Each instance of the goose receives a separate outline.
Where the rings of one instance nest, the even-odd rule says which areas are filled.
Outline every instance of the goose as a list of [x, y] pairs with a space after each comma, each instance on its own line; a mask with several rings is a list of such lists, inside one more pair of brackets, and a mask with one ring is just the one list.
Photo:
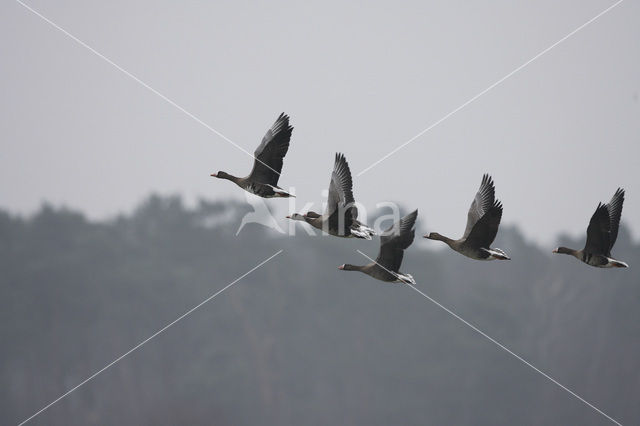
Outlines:
[[416, 285], [416, 281], [410, 274], [406, 274], [399, 271], [403, 258], [404, 250], [408, 248], [414, 240], [415, 232], [414, 227], [418, 211], [416, 210], [397, 221], [390, 228], [381, 234], [380, 239], [380, 249], [377, 259], [373, 262], [363, 266], [358, 265], [344, 264], [338, 267], [338, 269], [348, 271], [360, 271], [374, 278], [382, 281], [403, 283]]
[[451, 239], [436, 232], [432, 232], [424, 237], [429, 239], [443, 241], [453, 250], [467, 257], [478, 260], [511, 260], [509, 256], [502, 250], [498, 248], [491, 248], [490, 245], [496, 237], [503, 210], [501, 202], [495, 199], [495, 190], [494, 183], [490, 175], [484, 174], [480, 187], [469, 209], [466, 228], [462, 237], [457, 240]]
[[289, 123], [289, 116], [281, 112], [280, 115], [264, 136], [261, 143], [254, 152], [254, 165], [249, 175], [243, 178], [237, 177], [223, 171], [210, 174], [215, 178], [230, 180], [244, 190], [264, 198], [286, 197], [294, 197], [294, 195], [288, 193], [283, 190], [277, 185], [283, 165], [283, 159], [288, 150], [293, 127]]
[[615, 259], [611, 257], [611, 250], [616, 242], [623, 205], [625, 190], [619, 187], [608, 204], [599, 203], [591, 219], [587, 229], [587, 235], [585, 247], [581, 250], [576, 250], [565, 247], [557, 247], [552, 253], [566, 254], [574, 256], [579, 260], [591, 266], [603, 268], [624, 268], [629, 267], [627, 263]]
[[293, 220], [304, 221], [314, 227], [334, 236], [349, 238], [353, 237], [370, 240], [376, 232], [357, 220], [358, 212], [352, 190], [352, 179], [350, 169], [347, 161], [343, 154], [336, 152], [334, 165], [329, 186], [328, 197], [326, 210], [323, 215], [310, 211], [305, 214], [295, 213], [285, 218]]

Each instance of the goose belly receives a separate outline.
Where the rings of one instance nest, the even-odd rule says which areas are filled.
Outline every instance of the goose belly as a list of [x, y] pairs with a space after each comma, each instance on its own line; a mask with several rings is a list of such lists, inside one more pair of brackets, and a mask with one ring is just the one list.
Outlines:
[[246, 191], [263, 198], [274, 198], [279, 196], [276, 191], [271, 185], [256, 183], [251, 183], [244, 188]]
[[495, 260], [495, 258], [491, 256], [491, 254], [488, 250], [484, 249], [477, 249], [468, 247], [464, 247], [460, 249], [453, 249], [463, 255], [469, 258], [476, 260], [482, 260], [484, 261]]
[[255, 184], [256, 183], [252, 183], [247, 185], [244, 189], [248, 192], [249, 192], [255, 195], [261, 196], [265, 197], [264, 193], [265, 191], [263, 185]]
[[591, 266], [602, 268], [608, 268], [613, 266], [612, 264], [610, 267], [610, 260], [608, 257], [598, 254], [584, 252], [581, 260], [585, 263]]

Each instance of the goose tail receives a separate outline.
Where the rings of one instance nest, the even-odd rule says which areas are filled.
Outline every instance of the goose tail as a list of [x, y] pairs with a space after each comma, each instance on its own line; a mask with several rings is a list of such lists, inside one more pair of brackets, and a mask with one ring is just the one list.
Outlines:
[[511, 258], [502, 250], [498, 248], [492, 248], [488, 250], [490, 254], [490, 258], [500, 260], [511, 260]]
[[376, 235], [376, 233], [373, 229], [366, 226], [362, 224], [356, 224], [350, 229], [351, 235], [356, 236], [354, 237], [370, 240], [372, 239], [372, 236]]
[[626, 262], [620, 261], [613, 259], [609, 259], [609, 261], [612, 267], [621, 268], [628, 268], [629, 266]]
[[275, 197], [286, 198], [292, 197], [295, 198], [295, 195], [288, 193], [283, 190], [276, 188], [274, 188], [274, 191]]
[[398, 280], [406, 284], [417, 285], [417, 283], [413, 276], [409, 274], [398, 274]]

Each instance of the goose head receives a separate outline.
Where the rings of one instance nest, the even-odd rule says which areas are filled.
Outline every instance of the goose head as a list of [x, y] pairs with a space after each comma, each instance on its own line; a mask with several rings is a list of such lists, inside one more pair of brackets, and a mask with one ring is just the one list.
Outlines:
[[213, 173], [209, 176], [214, 177], [221, 179], [230, 179], [231, 175], [223, 171], [218, 171], [217, 173]]
[[288, 216], [286, 216], [287, 219], [303, 221], [305, 221], [305, 216], [301, 214], [297, 213], [293, 213], [292, 215]]
[[349, 264], [345, 264], [338, 266], [339, 271], [340, 270], [351, 271], [356, 270], [360, 270], [360, 268], [358, 266]]
[[565, 247], [561, 246], [552, 251], [552, 253], [557, 254], [566, 254], [573, 255], [573, 254], [575, 250]]
[[448, 238], [436, 232], [432, 232], [428, 234], [423, 236], [423, 237], [428, 239], [442, 241], [446, 241]]

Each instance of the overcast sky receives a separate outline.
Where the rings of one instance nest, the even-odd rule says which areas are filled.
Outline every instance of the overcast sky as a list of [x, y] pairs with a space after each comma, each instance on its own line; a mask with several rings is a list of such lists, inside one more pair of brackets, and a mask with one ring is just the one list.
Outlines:
[[[281, 110], [289, 114], [295, 130], [279, 184], [286, 189], [295, 185], [299, 206], [311, 201], [322, 202], [321, 191], [327, 187], [335, 151], [344, 152], [351, 165], [356, 199], [372, 209], [378, 201], [394, 200], [409, 208], [419, 208], [423, 228], [458, 237], [464, 229], [467, 209], [485, 171], [492, 173], [504, 210], [503, 223], [520, 225], [527, 236], [549, 244], [559, 231], [582, 235], [598, 202], [608, 200], [619, 185], [628, 191], [622, 219], [638, 237], [640, 230], [639, 149], [640, 121], [640, 4], [629, 0], [622, 3], [360, 177], [358, 173], [613, 4], [607, 0], [582, 1], [392, 2], [290, 2], [26, 1], [29, 5], [251, 153]], [[129, 210], [149, 192], [185, 194], [186, 199], [230, 197], [245, 200], [241, 190], [229, 182], [216, 180], [208, 174], [220, 170], [243, 176], [252, 168], [250, 157], [14, 1], [6, 1], [0, 5], [0, 113], [0, 206], [16, 212], [32, 213], [44, 200], [81, 209], [96, 219]]]

